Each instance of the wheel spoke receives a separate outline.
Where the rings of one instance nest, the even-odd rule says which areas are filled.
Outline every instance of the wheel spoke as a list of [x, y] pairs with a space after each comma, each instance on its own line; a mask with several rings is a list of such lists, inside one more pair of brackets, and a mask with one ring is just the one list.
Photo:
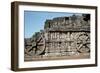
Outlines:
[[34, 49], [32, 48], [36, 48], [36, 46], [32, 46], [27, 50], [30, 51]]
[[38, 43], [37, 46], [43, 46], [45, 44], [41, 42], [42, 43]]
[[90, 48], [90, 46], [88, 45], [84, 45], [87, 47], [85, 48]]
[[78, 39], [77, 44], [82, 44], [82, 41], [79, 41]]
[[37, 43], [41, 41], [42, 37], [40, 37], [37, 41]]
[[78, 48], [79, 51], [83, 45], [84, 44], [80, 44]]
[[37, 48], [38, 51], [41, 51], [42, 48], [39, 46]]
[[89, 39], [89, 37], [87, 35], [86, 41], [90, 40]]
[[30, 56], [32, 56], [32, 53], [25, 49], [25, 53]]
[[86, 42], [86, 44], [90, 44], [90, 42]]

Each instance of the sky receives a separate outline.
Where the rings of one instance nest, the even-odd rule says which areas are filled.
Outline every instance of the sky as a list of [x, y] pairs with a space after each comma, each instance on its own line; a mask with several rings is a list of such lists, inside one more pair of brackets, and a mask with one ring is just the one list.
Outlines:
[[[44, 29], [44, 24], [47, 19], [52, 19], [56, 17], [70, 16], [74, 15], [73, 14], [73, 13], [59, 12], [48, 12], [44, 11], [46, 12], [42, 11], [24, 11], [24, 37], [26, 38], [30, 38], [35, 32], [39, 32], [40, 30]], [[75, 12], [75, 14], [76, 14], [76, 13]]]

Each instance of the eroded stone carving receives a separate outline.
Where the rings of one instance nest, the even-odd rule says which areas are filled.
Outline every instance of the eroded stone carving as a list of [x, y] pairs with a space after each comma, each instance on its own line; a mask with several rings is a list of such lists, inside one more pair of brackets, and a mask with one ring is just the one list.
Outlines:
[[84, 56], [84, 55], [89, 58], [90, 50], [90, 14], [83, 14], [82, 16], [76, 15], [75, 15], [68, 17], [57, 17], [52, 19], [48, 19], [45, 21], [44, 30], [39, 31], [41, 32], [37, 32], [30, 38], [25, 38], [25, 61], [31, 60], [46, 59], [55, 59], [63, 57], [65, 58], [69, 57], [67, 58], [75, 58], [72, 56], [78, 56], [80, 59], [81, 55]]

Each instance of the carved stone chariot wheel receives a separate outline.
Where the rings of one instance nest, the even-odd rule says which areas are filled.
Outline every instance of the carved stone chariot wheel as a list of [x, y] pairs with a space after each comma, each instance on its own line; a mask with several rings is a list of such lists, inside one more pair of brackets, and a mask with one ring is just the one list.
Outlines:
[[77, 51], [81, 53], [85, 53], [90, 52], [90, 38], [88, 34], [89, 33], [83, 33], [82, 35], [81, 33], [77, 39]]
[[45, 40], [43, 36], [43, 34], [42, 34], [38, 37], [37, 37], [35, 41], [33, 41], [29, 47], [25, 49], [25, 53], [30, 56], [41, 55], [44, 53], [45, 49]]

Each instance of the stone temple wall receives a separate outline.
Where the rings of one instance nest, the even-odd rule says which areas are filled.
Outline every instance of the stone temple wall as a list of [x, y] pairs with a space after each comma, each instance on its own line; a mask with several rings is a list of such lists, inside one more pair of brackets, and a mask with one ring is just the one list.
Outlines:
[[88, 14], [84, 14], [82, 15], [74, 15], [67, 17], [57, 17], [52, 19], [48, 19], [45, 21], [44, 30], [42, 30], [39, 32], [33, 35], [30, 39], [31, 40], [27, 39], [25, 42], [25, 61], [28, 61], [33, 60], [31, 61], [38, 60], [55, 59], [59, 59], [62, 58], [67, 59], [67, 58], [71, 59], [70, 58], [74, 59], [81, 58], [89, 58], [90, 56], [90, 15]]

